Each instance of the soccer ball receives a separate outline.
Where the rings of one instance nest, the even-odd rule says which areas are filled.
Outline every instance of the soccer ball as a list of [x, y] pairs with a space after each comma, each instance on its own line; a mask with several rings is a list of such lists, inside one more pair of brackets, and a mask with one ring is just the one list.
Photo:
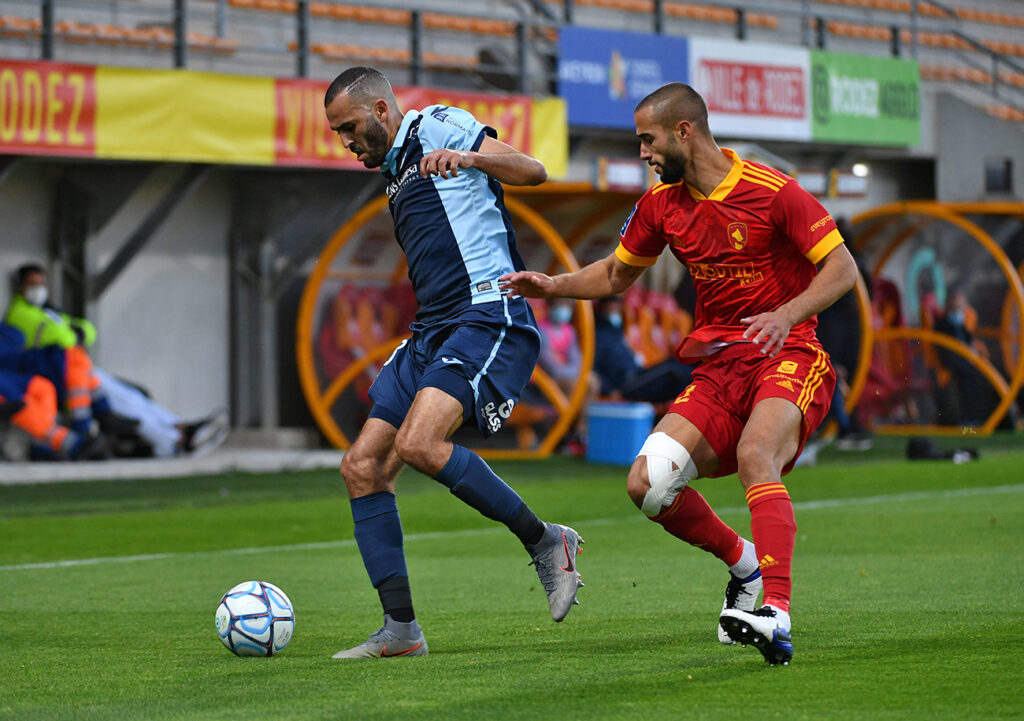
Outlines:
[[247, 581], [232, 588], [221, 598], [215, 616], [215, 623], [218, 635], [222, 643], [235, 654], [241, 656], [271, 656], [281, 652], [288, 644], [292, 637], [294, 628], [294, 613], [291, 601], [279, 588], [270, 583], [259, 581]]

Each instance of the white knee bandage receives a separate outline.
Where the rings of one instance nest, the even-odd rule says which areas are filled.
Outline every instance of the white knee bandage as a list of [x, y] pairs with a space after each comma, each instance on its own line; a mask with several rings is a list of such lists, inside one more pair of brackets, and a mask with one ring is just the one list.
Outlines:
[[672, 503], [675, 498], [697, 475], [697, 469], [687, 449], [664, 432], [655, 432], [648, 437], [637, 456], [646, 456], [649, 483], [650, 487], [645, 496], [642, 505], [642, 512], [649, 517], [657, 516], [664, 508]]

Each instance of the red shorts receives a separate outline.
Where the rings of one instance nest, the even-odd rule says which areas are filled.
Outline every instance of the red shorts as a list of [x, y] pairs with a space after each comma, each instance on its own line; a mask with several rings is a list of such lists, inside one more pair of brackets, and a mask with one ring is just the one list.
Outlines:
[[773, 358], [761, 354], [758, 346], [751, 343], [739, 343], [726, 347], [697, 366], [692, 375], [693, 381], [674, 402], [669, 412], [679, 414], [694, 424], [709, 443], [719, 459], [719, 468], [711, 477], [727, 476], [737, 472], [736, 448], [745, 424], [756, 404], [765, 398], [784, 398], [794, 403], [803, 414], [798, 450], [794, 458], [783, 468], [783, 475], [792, 468], [807, 439], [827, 416], [837, 379], [826, 352], [819, 346], [804, 342], [794, 342], [787, 345]]

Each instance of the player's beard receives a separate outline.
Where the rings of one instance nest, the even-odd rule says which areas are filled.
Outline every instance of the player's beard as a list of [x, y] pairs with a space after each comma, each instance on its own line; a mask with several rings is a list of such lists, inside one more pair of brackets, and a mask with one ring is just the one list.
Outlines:
[[686, 157], [680, 153], [665, 153], [661, 168], [659, 175], [661, 181], [667, 184], [671, 184], [679, 182], [684, 179], [684, 172], [687, 161]]
[[371, 169], [380, 167], [383, 163], [389, 149], [387, 131], [384, 124], [371, 117], [367, 122], [363, 146], [355, 146], [351, 149], [358, 155], [365, 153], [367, 157], [362, 161], [364, 166]]

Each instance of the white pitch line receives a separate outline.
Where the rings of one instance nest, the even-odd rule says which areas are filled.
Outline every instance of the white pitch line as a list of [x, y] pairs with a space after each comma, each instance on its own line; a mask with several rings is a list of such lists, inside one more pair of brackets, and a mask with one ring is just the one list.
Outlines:
[[[192, 552], [145, 554], [131, 556], [91, 558], [0, 566], [0, 572], [62, 568], [113, 563], [127, 563], [178, 558], [236, 555], [339, 548], [355, 546], [354, 538], [334, 541]], [[948, 498], [956, 498], [1024, 492], [1024, 483], [989, 487], [925, 491], [797, 502], [793, 504], [796, 510], [814, 510], [830, 508]], [[504, 526], [412, 534], [404, 535], [405, 542], [464, 536], [474, 536], [505, 531]], [[605, 525], [641, 519], [638, 515], [578, 521], [573, 525], [580, 526]], [[735, 514], [747, 512], [747, 506], [718, 509], [719, 514]]]

